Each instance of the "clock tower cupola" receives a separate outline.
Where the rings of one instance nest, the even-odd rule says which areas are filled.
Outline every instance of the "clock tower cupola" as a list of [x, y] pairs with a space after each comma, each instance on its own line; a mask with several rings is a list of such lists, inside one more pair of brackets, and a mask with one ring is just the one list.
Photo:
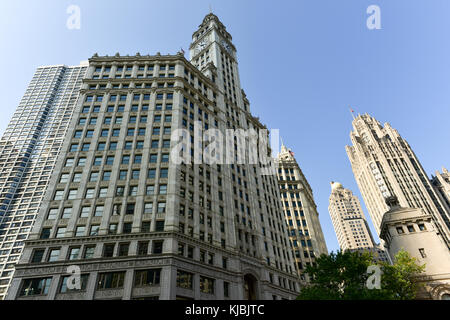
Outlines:
[[232, 36], [227, 31], [225, 27], [216, 15], [209, 13], [203, 20], [197, 31], [193, 32], [192, 41], [190, 48], [190, 62], [207, 76], [211, 78], [212, 73], [211, 69], [214, 65], [214, 79], [216, 84], [223, 93], [225, 102], [231, 109], [232, 106], [246, 109], [240, 84], [236, 53], [236, 49], [232, 42]]

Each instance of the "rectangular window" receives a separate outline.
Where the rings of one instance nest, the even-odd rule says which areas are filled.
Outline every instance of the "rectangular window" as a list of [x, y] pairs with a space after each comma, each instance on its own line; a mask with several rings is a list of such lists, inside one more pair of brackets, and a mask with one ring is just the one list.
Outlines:
[[148, 174], [148, 178], [151, 179], [155, 179], [156, 175], [156, 169], [149, 169]]
[[107, 289], [114, 289], [123, 288], [125, 276], [125, 272], [113, 272], [111, 273], [100, 273], [97, 288], [98, 290]]
[[86, 199], [90, 199], [94, 198], [95, 193], [95, 189], [91, 188], [90, 188], [86, 190], [86, 195], [85, 197]]
[[121, 231], [125, 234], [131, 233], [132, 229], [132, 223], [124, 223], [123, 227], [123, 231]]
[[125, 214], [129, 215], [133, 215], [134, 213], [135, 208], [135, 204], [131, 203], [128, 203], [126, 206], [126, 210]]
[[127, 150], [131, 150], [132, 148], [133, 142], [131, 141], [126, 141], [125, 144], [124, 149]]
[[132, 179], [138, 180], [140, 175], [140, 170], [133, 170], [132, 173]]
[[152, 163], [156, 163], [157, 161], [157, 159], [158, 155], [156, 154], [150, 154], [149, 162]]
[[160, 275], [161, 269], [149, 269], [147, 270], [139, 270], [135, 272], [135, 276], [134, 285], [136, 287], [149, 286], [156, 285], [160, 284]]
[[130, 186], [129, 189], [129, 196], [137, 196], [138, 188], [138, 186]]
[[48, 262], [53, 262], [58, 260], [60, 252], [60, 249], [51, 249], [48, 257]]
[[53, 220], [57, 218], [58, 214], [58, 209], [54, 208], [52, 208], [51, 210], [50, 208], [47, 218], [49, 220]]
[[34, 263], [38, 263], [42, 262], [42, 259], [45, 252], [45, 249], [35, 249], [33, 253], [33, 254], [31, 262]]
[[66, 231], [66, 227], [61, 227], [57, 229], [56, 238], [61, 238], [65, 236]]
[[144, 214], [151, 214], [153, 210], [153, 203], [145, 203], [144, 208]]
[[75, 260], [79, 258], [80, 252], [80, 247], [74, 247], [69, 249], [69, 255], [68, 259], [71, 260]]
[[142, 222], [141, 228], [141, 232], [145, 233], [150, 232], [151, 223], [148, 221], [144, 221], [146, 222]]
[[108, 233], [111, 234], [117, 234], [118, 228], [118, 224], [113, 223], [115, 224], [110, 224], [109, 226]]
[[110, 142], [109, 150], [112, 150], [113, 151], [117, 149], [117, 142]]
[[120, 243], [119, 245], [119, 249], [118, 256], [128, 256], [129, 248], [129, 243]]
[[91, 227], [90, 234], [91, 236], [95, 236], [99, 235], [99, 231], [100, 227], [99, 225], [92, 225]]
[[72, 292], [77, 291], [85, 291], [87, 286], [88, 278], [89, 280], [89, 275], [87, 274], [85, 274], [80, 276], [80, 280], [81, 288], [79, 289], [75, 288], [71, 289], [68, 289], [67, 284], [67, 282], [71, 276], [63, 276], [62, 279], [60, 288], [59, 292], [62, 293]]
[[85, 236], [86, 227], [84, 226], [79, 226], [76, 228], [76, 232], [75, 236], [77, 237], [80, 237]]
[[177, 273], [177, 287], [187, 289], [193, 289], [193, 274], [191, 273], [180, 270], [178, 270]]
[[215, 280], [211, 278], [200, 276], [200, 290], [202, 293], [213, 294], [214, 294], [214, 282]]
[[74, 165], [74, 161], [75, 162], [73, 158], [69, 158], [66, 160], [65, 167], [72, 167]]
[[136, 164], [140, 164], [142, 161], [142, 155], [135, 155], [134, 159], [134, 163]]
[[75, 173], [73, 177], [72, 182], [77, 183], [81, 181], [82, 173]]
[[142, 256], [143, 255], [147, 255], [148, 253], [148, 248], [149, 242], [147, 241], [139, 241], [138, 244], [138, 255]]
[[126, 180], [128, 171], [121, 170], [119, 173], [119, 180]]
[[228, 299], [229, 295], [229, 283], [227, 282], [225, 282], [223, 283], [224, 287], [224, 297], [227, 297]]
[[136, 149], [143, 149], [144, 145], [144, 141], [137, 141], [136, 144]]
[[100, 157], [96, 157], [95, 156], [93, 165], [96, 166], [100, 166], [102, 163], [102, 159], [104, 158]]
[[166, 203], [164, 202], [159, 202], [158, 205], [158, 213], [165, 213], [166, 209]]
[[50, 277], [46, 277], [48, 278], [43, 278], [25, 279], [22, 286], [20, 293], [20, 296], [47, 295], [51, 282], [52, 278]]
[[163, 184], [165, 185], [160, 185], [159, 188], [159, 193], [160, 195], [164, 195], [167, 194], [167, 185]]
[[110, 181], [111, 176], [111, 172], [109, 171], [105, 171], [103, 174], [103, 181]]
[[96, 206], [95, 208], [95, 212], [94, 216], [99, 217], [99, 216], [103, 216], [104, 208], [104, 206]]
[[90, 178], [89, 182], [90, 180], [90, 182], [94, 182], [98, 181], [99, 173], [100, 172], [92, 172]]
[[161, 168], [160, 174], [160, 178], [168, 178], [168, 169], [166, 168], [162, 169]]
[[72, 208], [68, 207], [66, 208], [64, 208], [63, 211], [62, 219], [69, 219], [71, 216], [72, 212]]
[[104, 247], [103, 253], [103, 257], [113, 257], [114, 254], [115, 244], [105, 244]]
[[153, 244], [153, 254], [161, 254], [163, 251], [163, 241], [154, 241]]
[[94, 257], [95, 250], [95, 246], [89, 246], [85, 247], [84, 252], [84, 256], [83, 254], [84, 259], [90, 259]]

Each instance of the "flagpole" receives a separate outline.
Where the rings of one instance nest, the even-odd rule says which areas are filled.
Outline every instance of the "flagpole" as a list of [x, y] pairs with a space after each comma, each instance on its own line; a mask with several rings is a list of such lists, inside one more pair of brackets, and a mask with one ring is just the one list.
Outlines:
[[350, 106], [349, 109], [351, 113], [353, 120], [355, 120], [354, 112]]

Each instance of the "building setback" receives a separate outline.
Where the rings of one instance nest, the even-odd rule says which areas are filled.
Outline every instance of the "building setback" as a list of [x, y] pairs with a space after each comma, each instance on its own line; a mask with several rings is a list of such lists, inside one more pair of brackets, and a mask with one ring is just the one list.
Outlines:
[[374, 259], [380, 261], [388, 261], [387, 256], [383, 249], [375, 243], [357, 196], [353, 194], [351, 190], [344, 188], [340, 182], [331, 182], [331, 193], [329, 199], [329, 205], [328, 209], [330, 214], [333, 225], [341, 250], [360, 251], [369, 251], [374, 255]]
[[[294, 299], [300, 288], [281, 207], [276, 175], [261, 175], [261, 164], [177, 164], [172, 158], [177, 129], [181, 129], [195, 145], [183, 144], [182, 154], [189, 159], [195, 158], [198, 148], [206, 146], [195, 139], [194, 129], [216, 128], [222, 133], [227, 129], [264, 129], [263, 125], [250, 114], [248, 101], [240, 85], [236, 55], [231, 36], [215, 15], [209, 13], [193, 36], [190, 63], [183, 54], [146, 56], [92, 56], [81, 92], [81, 98], [48, 190], [37, 221], [17, 268], [7, 299]], [[81, 290], [72, 289], [67, 268], [70, 264], [81, 271]], [[238, 149], [236, 140], [227, 148]]]
[[307, 280], [304, 273], [306, 266], [315, 264], [315, 259], [322, 254], [328, 254], [326, 244], [320, 223], [316, 204], [315, 203], [312, 190], [307, 180], [299, 166], [291, 150], [282, 145], [281, 151], [278, 155], [276, 161], [278, 168], [278, 184], [279, 184], [288, 233], [295, 259], [297, 270], [302, 280]]
[[440, 234], [448, 246], [450, 237], [450, 209], [441, 200], [438, 196], [414, 152], [406, 141], [398, 132], [387, 123], [383, 126], [374, 118], [367, 114], [355, 118], [352, 123], [354, 130], [350, 135], [352, 146], [345, 146], [355, 178], [378, 235], [380, 235], [380, 230], [383, 214], [389, 209], [384, 200], [393, 195], [397, 196], [400, 206], [408, 208], [422, 208], [427, 213], [432, 215]]
[[34, 222], [59, 154], [74, 111], [81, 86], [81, 81], [87, 69], [87, 62], [71, 67], [60, 65], [38, 67], [24, 95], [0, 141], [0, 299], [4, 299], [14, 271], [14, 267], [19, 258]]

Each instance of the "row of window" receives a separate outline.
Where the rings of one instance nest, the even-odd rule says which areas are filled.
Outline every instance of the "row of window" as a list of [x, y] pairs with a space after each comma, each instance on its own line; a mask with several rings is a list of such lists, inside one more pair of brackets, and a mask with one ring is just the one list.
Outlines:
[[[139, 140], [135, 142], [133, 141], [125, 141], [123, 145], [123, 150], [131, 150], [136, 149], [140, 150], [144, 149], [144, 140]], [[81, 144], [79, 143], [72, 143], [70, 147], [69, 152], [75, 152], [79, 151], [86, 152], [91, 149], [91, 142], [86, 142]], [[117, 150], [118, 146], [118, 141], [111, 141], [108, 148], [106, 142], [100, 142], [97, 144], [96, 151], [107, 151], [105, 150], [113, 151]], [[161, 129], [158, 127], [153, 128], [152, 135], [160, 135]], [[171, 127], [165, 127], [163, 133], [165, 135], [171, 135]], [[171, 145], [166, 142], [166, 145]]]
[[[137, 65], [136, 68], [139, 71], [153, 71], [155, 66], [154, 64], [150, 64], [148, 65]], [[107, 73], [111, 72], [112, 68], [111, 66], [104, 66], [102, 67], [96, 67], [94, 71], [94, 72], [98, 73], [103, 72], [103, 73]], [[175, 65], [173, 64], [166, 65], [160, 64], [155, 65], [158, 66], [160, 71], [171, 70], [175, 70]], [[116, 68], [116, 72], [131, 71], [133, 70], [133, 66], [127, 65], [123, 65], [125, 66], [117, 66]]]
[[[52, 277], [47, 277], [45, 278], [40, 278], [26, 279], [24, 280], [20, 291], [19, 296], [47, 295], [52, 281]], [[118, 289], [123, 288], [126, 272], [119, 272], [101, 273], [98, 275], [97, 286], [97, 290], [112, 289]], [[134, 273], [134, 287], [140, 287], [160, 285], [160, 277], [161, 269], [148, 269], [146, 270], [136, 270]], [[60, 283], [58, 293], [65, 293], [81, 291], [85, 291], [88, 284], [89, 274], [82, 274], [80, 277], [80, 288], [78, 289], [72, 284], [68, 286], [68, 283], [70, 276], [63, 276]]]
[[[72, 236], [78, 237], [82, 237], [86, 236], [87, 227], [83, 225], [84, 226], [77, 226], [75, 230], [75, 234]], [[58, 227], [56, 230], [55, 238], [61, 238], [68, 237], [67, 232], [67, 227]], [[100, 229], [100, 224], [93, 224], [90, 228], [88, 236], [98, 236]], [[164, 231], [165, 220], [156, 220], [155, 223], [155, 232], [160, 232]], [[51, 235], [52, 229], [47, 227], [42, 229], [40, 239], [49, 239]], [[122, 228], [122, 234], [128, 234], [132, 232], [132, 225], [134, 225], [131, 222], [127, 223], [123, 223]], [[149, 221], [142, 222], [140, 231], [141, 233], [150, 232], [150, 228], [151, 224]], [[118, 223], [111, 223], [108, 230], [108, 234], [116, 234], [118, 231]], [[127, 204], [126, 213], [134, 212], [134, 204]], [[158, 211], [165, 212], [165, 203], [158, 203]], [[146, 211], [147, 209], [147, 203], [146, 205]]]
[[[85, 99], [85, 102], [103, 102], [103, 95], [87, 95]], [[146, 101], [150, 100], [151, 94], [133, 94], [132, 99], [132, 101], [141, 101], [141, 97], [144, 101]], [[156, 100], [163, 100], [165, 96], [167, 101], [168, 100], [172, 100], [173, 98], [173, 93], [156, 93]], [[126, 101], [127, 99], [127, 95], [110, 95], [109, 97], [109, 101], [115, 102], [116, 101]]]

